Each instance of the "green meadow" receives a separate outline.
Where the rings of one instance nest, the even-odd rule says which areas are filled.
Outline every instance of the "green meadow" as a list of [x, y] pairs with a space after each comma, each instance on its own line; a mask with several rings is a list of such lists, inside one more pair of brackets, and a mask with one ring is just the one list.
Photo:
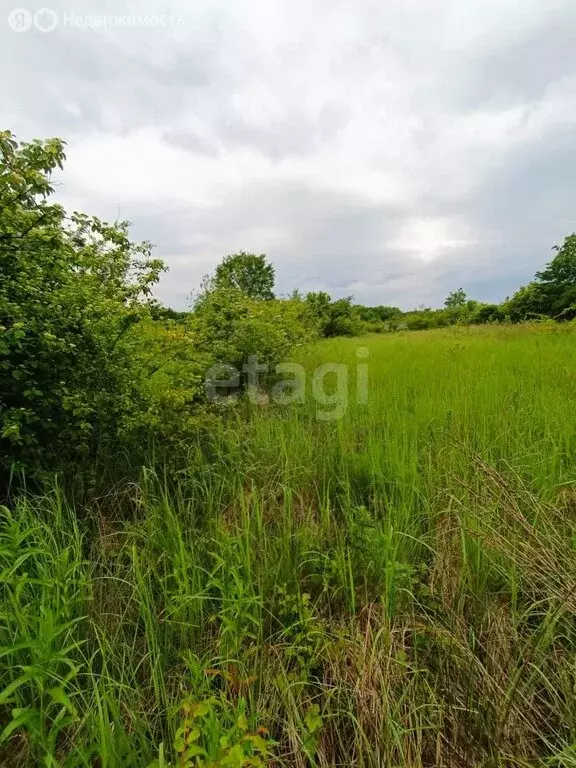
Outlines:
[[[295, 359], [305, 370], [305, 402], [224, 405], [210, 432], [188, 445], [188, 460], [178, 472], [141, 468], [139, 483], [115, 483], [89, 505], [79, 505], [54, 482], [41, 493], [32, 488], [2, 513], [0, 532], [0, 764], [12, 766], [312, 766], [455, 766], [576, 766], [576, 331], [573, 325], [541, 324], [466, 327], [325, 340], [300, 347]], [[323, 403], [312, 393], [314, 371], [328, 362], [345, 366], [324, 379]]]

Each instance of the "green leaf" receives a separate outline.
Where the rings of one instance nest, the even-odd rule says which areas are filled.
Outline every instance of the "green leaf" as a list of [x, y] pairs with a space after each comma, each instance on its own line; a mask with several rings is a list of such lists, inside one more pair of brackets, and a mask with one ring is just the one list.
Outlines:
[[65, 692], [63, 688], [59, 687], [56, 687], [49, 689], [48, 694], [52, 697], [53, 701], [61, 705], [71, 714], [75, 717], [78, 715], [76, 709]]
[[309, 733], [313, 734], [321, 728], [323, 723], [318, 705], [312, 705], [308, 710], [305, 717], [305, 724], [307, 729]]
[[38, 731], [40, 726], [40, 712], [35, 708], [14, 708], [12, 711], [12, 719], [4, 729], [0, 735], [0, 743], [6, 742], [15, 731], [22, 727], [30, 731]]

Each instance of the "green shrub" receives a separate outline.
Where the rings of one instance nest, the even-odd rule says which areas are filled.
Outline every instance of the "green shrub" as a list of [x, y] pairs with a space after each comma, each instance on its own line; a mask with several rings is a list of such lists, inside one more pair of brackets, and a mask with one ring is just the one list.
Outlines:
[[179, 361], [191, 357], [190, 341], [168, 323], [152, 324], [150, 290], [164, 268], [160, 260], [152, 258], [150, 243], [134, 244], [129, 238], [127, 222], [108, 223], [79, 213], [67, 216], [61, 206], [49, 204], [51, 172], [64, 163], [64, 147], [59, 140], [18, 144], [9, 133], [1, 133], [0, 146], [0, 472], [62, 469], [79, 461], [91, 463], [98, 456], [142, 446], [142, 428], [166, 426], [165, 413], [198, 397], [200, 372], [189, 369], [168, 383], [165, 373]]
[[243, 379], [242, 368], [251, 356], [256, 356], [259, 364], [265, 365], [271, 373], [277, 364], [288, 359], [294, 347], [314, 338], [316, 334], [309, 308], [300, 299], [274, 299], [263, 301], [252, 298], [238, 288], [215, 289], [206, 295], [196, 309], [190, 321], [190, 332], [196, 349], [207, 368], [218, 363], [236, 368]]
[[363, 323], [356, 307], [353, 307], [351, 297], [334, 300], [325, 292], [307, 293], [305, 302], [314, 318], [318, 333], [324, 337], [350, 336], [359, 335], [363, 332]]
[[471, 317], [471, 322], [475, 324], [479, 324], [499, 322], [503, 322], [506, 318], [505, 313], [500, 305], [492, 304], [482, 304], [475, 310]]

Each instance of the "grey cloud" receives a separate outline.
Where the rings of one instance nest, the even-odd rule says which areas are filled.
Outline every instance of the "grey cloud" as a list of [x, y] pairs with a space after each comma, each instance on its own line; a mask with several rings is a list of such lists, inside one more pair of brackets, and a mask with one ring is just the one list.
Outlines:
[[452, 81], [452, 88], [447, 92], [459, 110], [486, 107], [497, 109], [518, 102], [532, 104], [542, 98], [549, 85], [576, 71], [576, 58], [574, 54], [574, 42], [576, 30], [576, 4], [567, 2], [557, 9], [551, 8], [544, 18], [542, 26], [525, 33], [518, 39], [496, 45], [471, 56], [463, 54], [455, 61], [450, 61], [450, 70], [445, 72], [446, 78]]
[[[198, 106], [199, 92], [217, 84], [222, 75], [217, 55], [206, 36], [196, 40], [193, 50], [173, 39], [171, 30], [132, 29], [128, 28], [99, 32], [92, 28], [63, 26], [64, 15], [69, 13], [89, 15], [106, 12], [102, 6], [95, 8], [92, 2], [75, 2], [73, 10], [63, 2], [50, 5], [59, 15], [60, 23], [52, 33], [44, 34], [33, 28], [25, 33], [13, 33], [4, 23], [0, 28], [1, 55], [10, 63], [10, 77], [3, 83], [5, 100], [3, 111], [12, 105], [12, 114], [28, 126], [36, 126], [36, 135], [59, 135], [69, 138], [96, 130], [125, 133], [146, 125], [161, 124], [170, 119], [176, 120], [185, 108]], [[162, 34], [167, 46], [175, 50], [174, 56], [165, 60], [153, 57], [145, 44], [146, 36]], [[108, 12], [121, 14], [121, 8], [109, 6]]]
[[576, 152], [576, 136], [572, 126], [556, 126], [544, 135], [518, 146], [508, 154], [506, 165], [496, 174], [490, 175], [482, 186], [465, 205], [466, 215], [476, 229], [487, 233], [487, 240], [494, 242], [490, 250], [512, 279], [507, 282], [504, 293], [508, 293], [521, 282], [525, 282], [551, 258], [551, 247], [576, 229], [576, 213], [573, 206], [576, 195], [576, 177], [574, 173], [574, 159]]
[[[19, 35], [0, 25], [0, 63], [9, 75], [3, 83], [2, 119], [25, 138], [59, 134], [77, 146], [90, 135], [130, 137], [139, 130], [156, 129], [159, 145], [213, 165], [215, 176], [226, 159], [245, 149], [267, 164], [265, 178], [243, 179], [220, 191], [211, 205], [167, 205], [162, 199], [143, 202], [136, 192], [118, 201], [113, 187], [106, 199], [90, 191], [90, 179], [70, 191], [96, 213], [121, 203], [122, 213], [134, 222], [134, 236], [152, 240], [172, 268], [159, 287], [159, 296], [175, 306], [183, 306], [187, 295], [223, 254], [241, 249], [267, 252], [276, 265], [279, 291], [324, 289], [371, 303], [440, 305], [447, 292], [461, 285], [482, 300], [499, 300], [529, 279], [550, 255], [550, 246], [576, 227], [574, 165], [576, 116], [567, 105], [561, 124], [543, 122], [540, 133], [525, 131], [556, 83], [576, 72], [573, 42], [576, 26], [576, 5], [560, 0], [545, 8], [526, 29], [508, 30], [505, 43], [484, 38], [464, 49], [442, 47], [427, 24], [430, 14], [407, 13], [401, 0], [393, 0], [383, 9], [364, 0], [319, 8], [302, 3], [268, 3], [251, 18], [249, 29], [235, 29], [252, 8], [235, 1], [215, 2], [202, 17], [193, 16], [191, 7], [176, 0], [165, 5], [103, 2], [92, 8], [89, 0], [75, 0], [74, 13], [178, 13], [187, 21], [181, 35], [168, 30], [118, 30], [107, 35], [63, 27], [45, 35], [32, 31]], [[451, 164], [453, 148], [442, 134], [453, 122], [487, 111], [496, 115], [517, 104], [525, 111], [516, 142], [505, 154], [471, 145], [460, 149], [459, 163]], [[471, 242], [442, 249], [428, 262], [394, 244], [408, 222], [420, 218], [446, 217], [471, 232]], [[320, 156], [333, 165], [336, 178], [343, 162], [367, 175], [378, 172], [384, 185], [389, 175], [417, 189], [391, 202], [379, 202], [377, 183], [368, 196], [355, 183], [348, 192], [340, 174], [338, 190], [305, 170]], [[237, 96], [258, 87], [256, 110]], [[451, 14], [454, 3], [438, 2], [438, 19]], [[479, 169], [472, 185], [458, 185], [472, 166]], [[290, 23], [286, 29], [273, 15], [276, 6]], [[499, 13], [500, 1], [486, 2], [494, 15]], [[461, 0], [473, 15], [478, 4]], [[59, 0], [58, 12], [69, 11], [64, 0]], [[282, 164], [294, 173], [275, 173]]]
[[207, 155], [213, 157], [217, 157], [220, 152], [218, 145], [214, 140], [210, 140], [197, 134], [195, 131], [169, 131], [164, 134], [163, 139], [170, 145], [187, 150], [195, 154]]
[[276, 266], [278, 293], [288, 293], [295, 288], [306, 290], [325, 289], [340, 295], [355, 293], [350, 286], [369, 272], [371, 281], [387, 283], [391, 275], [406, 275], [406, 270], [414, 272], [404, 254], [387, 252], [385, 244], [396, 236], [405, 214], [398, 208], [369, 205], [357, 196], [340, 194], [302, 185], [287, 184], [248, 189], [239, 197], [232, 195], [221, 205], [210, 211], [176, 210], [140, 210], [140, 221], [133, 231], [136, 237], [143, 237], [147, 229], [156, 232], [157, 254], [173, 265], [170, 272], [164, 277], [158, 293], [165, 300], [170, 299], [182, 307], [191, 289], [198, 286], [202, 275], [211, 270], [222, 256], [241, 249], [267, 253]]
[[348, 118], [345, 108], [324, 106], [316, 119], [312, 119], [301, 112], [295, 111], [289, 112], [283, 119], [274, 121], [265, 128], [251, 126], [237, 110], [228, 117], [221, 116], [221, 121], [216, 130], [224, 143], [252, 148], [274, 160], [279, 160], [287, 157], [309, 155], [333, 140], [341, 128], [346, 125]]
[[[173, 268], [160, 285], [159, 296], [183, 307], [187, 294], [198, 285], [202, 275], [211, 270], [225, 253], [241, 249], [267, 252], [276, 267], [278, 293], [286, 294], [295, 288], [303, 290], [326, 290], [337, 296], [354, 295], [356, 300], [374, 303], [399, 304], [405, 307], [436, 303], [463, 280], [473, 287], [483, 261], [483, 254], [471, 252], [463, 265], [459, 258], [449, 257], [434, 264], [422, 262], [418, 257], [390, 247], [410, 212], [399, 207], [370, 205], [357, 196], [327, 193], [319, 188], [291, 187], [256, 189], [238, 199], [230, 198], [225, 206], [200, 216], [184, 211], [163, 212], [145, 220], [152, 229], [165, 228], [159, 241], [158, 256], [168, 256]], [[254, 235], [261, 228], [287, 232], [285, 239]], [[201, 243], [194, 233], [200, 225], [204, 239]], [[367, 281], [366, 288], [358, 288], [357, 283]], [[225, 232], [221, 226], [221, 221], [226, 221]]]

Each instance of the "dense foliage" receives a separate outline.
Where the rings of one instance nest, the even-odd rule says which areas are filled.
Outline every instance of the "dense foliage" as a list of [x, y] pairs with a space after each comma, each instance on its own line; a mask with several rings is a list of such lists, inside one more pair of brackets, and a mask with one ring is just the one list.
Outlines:
[[269, 300], [274, 298], [274, 288], [275, 272], [273, 266], [268, 263], [264, 254], [258, 255], [242, 252], [226, 256], [217, 267], [213, 278], [207, 278], [207, 290], [222, 289], [235, 289], [244, 293], [252, 299]]
[[267, 367], [272, 374], [277, 365], [286, 360], [296, 346], [316, 337], [314, 319], [305, 304], [298, 299], [264, 301], [256, 299], [236, 288], [216, 288], [208, 293], [189, 319], [189, 332], [195, 348], [203, 358], [207, 369], [219, 364], [232, 366], [240, 372], [251, 356], [258, 357], [259, 364]]
[[560, 320], [568, 320], [576, 317], [576, 233], [565, 238], [563, 245], [555, 247], [557, 254], [544, 270], [537, 273], [533, 282], [523, 287], [505, 304], [512, 320], [518, 321], [545, 316]]
[[32, 475], [49, 470], [108, 463], [112, 455], [128, 452], [132, 459], [145, 456], [153, 440], [164, 449], [186, 439], [201, 421], [206, 372], [218, 363], [237, 365], [240, 370], [248, 357], [256, 354], [272, 368], [289, 354], [293, 346], [316, 336], [316, 322], [303, 301], [273, 299], [274, 270], [263, 257], [243, 253], [225, 258], [208, 281], [193, 313], [174, 313], [151, 298], [151, 290], [165, 266], [152, 256], [150, 243], [132, 243], [126, 222], [108, 223], [78, 212], [68, 216], [62, 207], [50, 202], [53, 171], [63, 168], [64, 144], [57, 139], [18, 144], [9, 132], [0, 133], [1, 168], [0, 173], [0, 472], [4, 471], [4, 481], [17, 470]]
[[[63, 165], [64, 145], [57, 140], [18, 145], [8, 132], [0, 135], [2, 162], [0, 176], [0, 469], [33, 472], [104, 460], [123, 448], [142, 453], [150, 429], [165, 437], [162, 428], [176, 404], [180, 407], [197, 399], [202, 379], [192, 365], [183, 377], [175, 363], [190, 360], [190, 344], [180, 330], [153, 321], [151, 289], [164, 267], [160, 260], [152, 258], [149, 243], [134, 244], [129, 238], [127, 222], [108, 223], [76, 212], [69, 217], [61, 206], [48, 202], [52, 192], [51, 173]], [[173, 375], [169, 381], [162, 377], [169, 369]]]

